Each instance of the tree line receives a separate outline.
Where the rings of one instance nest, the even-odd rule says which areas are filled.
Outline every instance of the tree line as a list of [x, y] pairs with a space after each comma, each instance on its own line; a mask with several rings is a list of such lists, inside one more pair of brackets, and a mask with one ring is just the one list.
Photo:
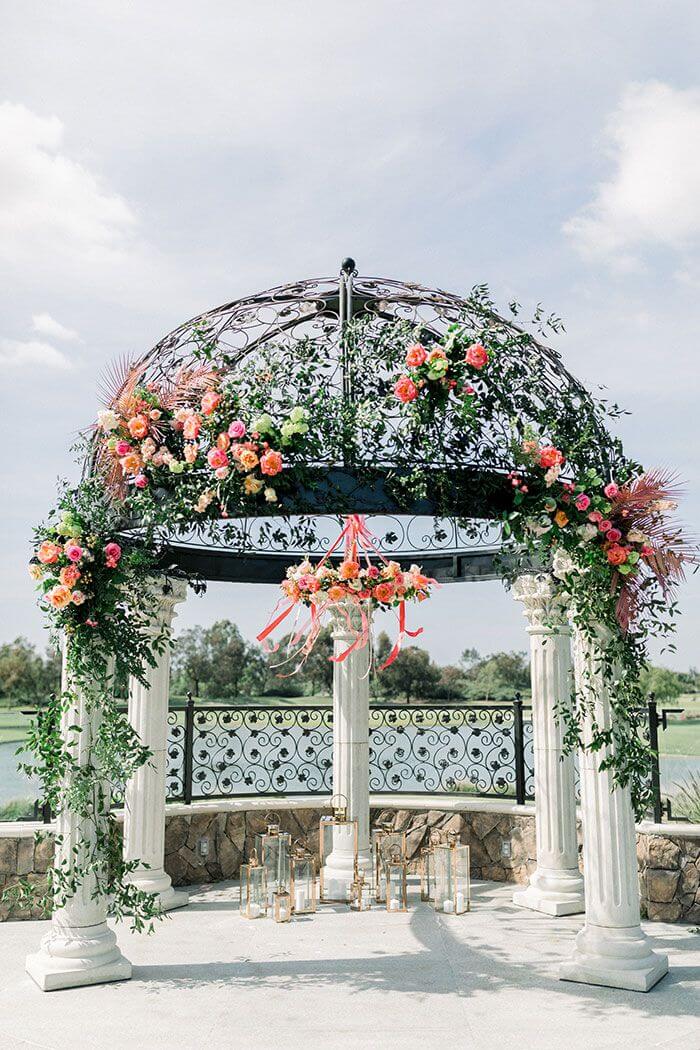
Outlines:
[[[285, 638], [274, 653], [265, 653], [260, 646], [246, 641], [235, 624], [225, 618], [210, 626], [189, 628], [176, 637], [171, 660], [171, 695], [177, 697], [188, 693], [211, 700], [274, 696], [297, 697], [331, 694], [334, 666], [329, 660], [333, 645], [329, 630], [323, 630], [311, 654], [297, 671], [295, 659], [288, 659]], [[458, 662], [442, 666], [433, 661], [427, 651], [417, 646], [406, 646], [386, 670], [371, 677], [371, 691], [375, 699], [395, 699], [409, 702], [427, 699], [458, 700], [510, 700], [517, 691], [527, 696], [530, 688], [529, 664], [524, 652], [499, 652], [483, 656], [472, 648], [466, 648]], [[42, 655], [33, 644], [21, 637], [0, 646], [0, 704], [38, 703], [60, 687], [60, 655], [50, 647]], [[654, 691], [660, 700], [672, 700], [684, 693], [700, 692], [700, 672], [694, 668], [684, 673], [650, 665], [643, 673], [645, 692]], [[375, 662], [378, 667], [388, 657], [392, 642], [383, 631], [376, 640]], [[119, 695], [126, 696], [126, 682], [116, 683]]]

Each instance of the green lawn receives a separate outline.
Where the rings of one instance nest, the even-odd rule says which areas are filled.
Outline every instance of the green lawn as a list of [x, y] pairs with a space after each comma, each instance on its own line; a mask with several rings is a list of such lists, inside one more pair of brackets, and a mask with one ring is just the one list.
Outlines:
[[700, 717], [683, 721], [669, 721], [666, 731], [659, 729], [659, 750], [661, 754], [672, 755], [685, 755], [700, 756]]
[[30, 721], [30, 717], [22, 714], [20, 709], [16, 708], [0, 708], [0, 743], [19, 743], [25, 739], [28, 725]]

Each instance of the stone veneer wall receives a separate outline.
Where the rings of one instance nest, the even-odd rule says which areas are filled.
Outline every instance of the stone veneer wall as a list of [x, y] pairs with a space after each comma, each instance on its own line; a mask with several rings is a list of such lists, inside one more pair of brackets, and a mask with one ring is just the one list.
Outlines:
[[[473, 878], [522, 883], [535, 868], [535, 837], [534, 816], [530, 814], [467, 810], [459, 811], [392, 809], [371, 809], [371, 824], [390, 823], [393, 828], [406, 832], [408, 856], [413, 870], [417, 870], [420, 850], [433, 828], [456, 832], [461, 840], [470, 844]], [[254, 845], [254, 836], [265, 828], [265, 812], [259, 809], [212, 812], [194, 811], [166, 815], [165, 866], [175, 885], [191, 885], [237, 878], [240, 865]], [[637, 841], [642, 914], [652, 920], [700, 922], [700, 827], [696, 838], [676, 837], [638, 832]], [[51, 838], [36, 845], [31, 837], [0, 837], [0, 888], [17, 881], [19, 875], [41, 882], [53, 855]], [[282, 809], [279, 813], [281, 827], [295, 838], [303, 838], [318, 856], [318, 825], [323, 809], [309, 808]], [[0, 919], [9, 918], [6, 907], [0, 911]], [[35, 916], [12, 915], [15, 919]]]

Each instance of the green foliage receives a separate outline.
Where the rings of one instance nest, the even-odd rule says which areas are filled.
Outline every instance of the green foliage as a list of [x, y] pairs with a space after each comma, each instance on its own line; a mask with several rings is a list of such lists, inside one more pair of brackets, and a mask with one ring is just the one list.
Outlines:
[[[393, 698], [401, 698], [407, 702], [426, 699], [434, 695], [441, 679], [440, 669], [431, 661], [428, 652], [415, 646], [403, 647], [395, 660], [380, 674], [379, 685], [384, 695]], [[389, 654], [391, 647], [390, 639], [383, 631], [378, 638], [376, 652], [377, 662], [383, 662]]]
[[640, 687], [644, 694], [653, 693], [658, 700], [664, 701], [673, 700], [680, 696], [685, 690], [684, 676], [679, 673], [663, 667], [648, 665], [640, 675]]
[[14, 641], [0, 645], [0, 698], [21, 703], [42, 702], [51, 692], [55, 692], [60, 686], [60, 657], [56, 649], [49, 647], [44, 658], [36, 650], [35, 646], [22, 637], [18, 637]]

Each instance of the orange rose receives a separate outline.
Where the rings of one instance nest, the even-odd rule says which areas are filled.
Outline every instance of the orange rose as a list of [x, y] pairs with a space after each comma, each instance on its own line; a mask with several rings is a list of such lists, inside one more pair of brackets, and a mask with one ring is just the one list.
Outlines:
[[341, 579], [346, 580], [352, 580], [358, 576], [360, 569], [359, 563], [354, 561], [344, 561], [339, 568], [339, 574]]
[[144, 439], [148, 433], [148, 420], [144, 415], [138, 414], [127, 421], [127, 427], [133, 439]]
[[330, 587], [327, 593], [330, 600], [334, 602], [341, 601], [346, 595], [346, 591], [344, 587], [336, 584]]
[[57, 585], [47, 592], [46, 599], [55, 609], [62, 609], [72, 601], [72, 594], [71, 589], [67, 586], [61, 585]]
[[134, 475], [139, 473], [142, 465], [141, 457], [137, 453], [132, 452], [120, 459], [120, 464], [124, 473]]
[[554, 516], [554, 521], [560, 528], [564, 528], [569, 522], [569, 518], [563, 510], [559, 510]]
[[384, 603], [390, 602], [394, 596], [394, 588], [392, 584], [388, 583], [381, 583], [374, 589], [374, 595], [377, 600]]

